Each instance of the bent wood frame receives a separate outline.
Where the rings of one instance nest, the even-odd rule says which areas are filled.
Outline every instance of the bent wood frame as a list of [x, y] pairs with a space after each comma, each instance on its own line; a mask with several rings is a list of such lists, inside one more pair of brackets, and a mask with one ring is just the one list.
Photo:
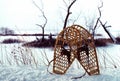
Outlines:
[[79, 25], [73, 25], [71, 26], [66, 28], [62, 31], [59, 34], [56, 40], [54, 52], [54, 57], [53, 68], [53, 72], [57, 74], [62, 74], [66, 73], [66, 72], [71, 65], [76, 58], [82, 66], [89, 75], [93, 75], [101, 73], [99, 72], [99, 68], [98, 61], [96, 51], [94, 43], [94, 40], [92, 36], [86, 29]]

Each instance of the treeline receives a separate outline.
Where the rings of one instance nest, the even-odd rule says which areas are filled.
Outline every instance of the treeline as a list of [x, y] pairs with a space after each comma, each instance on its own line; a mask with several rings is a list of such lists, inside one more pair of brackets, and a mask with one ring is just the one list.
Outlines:
[[[43, 34], [0, 34], [0, 36], [43, 36]], [[44, 34], [44, 36], [50, 36], [50, 34]], [[57, 34], [51, 34], [51, 36], [57, 36]]]

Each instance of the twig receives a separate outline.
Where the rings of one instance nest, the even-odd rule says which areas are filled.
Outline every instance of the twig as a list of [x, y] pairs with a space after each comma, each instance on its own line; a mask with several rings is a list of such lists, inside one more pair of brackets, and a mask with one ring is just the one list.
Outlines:
[[72, 14], [72, 12], [70, 12], [70, 10], [72, 6], [76, 1], [77, 0], [73, 0], [69, 6], [68, 5], [67, 13], [64, 23], [63, 29], [65, 29], [67, 24], [68, 19], [70, 14]]
[[45, 20], [44, 24], [43, 25], [37, 24], [36, 25], [42, 28], [42, 34], [43, 32], [42, 39], [43, 42], [44, 38], [44, 28], [46, 27], [47, 21], [47, 16], [46, 18], [44, 11], [35, 3], [36, 2], [32, 0], [34, 5], [37, 7], [42, 14], [42, 15]]

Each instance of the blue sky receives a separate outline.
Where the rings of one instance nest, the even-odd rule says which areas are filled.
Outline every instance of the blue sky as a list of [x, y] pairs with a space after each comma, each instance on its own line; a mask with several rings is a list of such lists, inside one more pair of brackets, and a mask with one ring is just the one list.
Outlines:
[[[32, 0], [0, 0], [0, 27], [8, 27], [12, 29], [19, 30], [33, 31], [34, 29], [37, 33], [38, 30], [42, 28], [40, 28], [34, 24], [42, 24], [43, 18], [42, 20], [42, 15], [32, 2]], [[66, 14], [65, 9], [66, 11], [66, 7], [62, 0], [43, 0], [43, 4], [42, 5], [40, 0], [35, 0], [38, 5], [42, 8], [45, 13], [46, 17], [48, 18], [48, 22], [46, 27], [45, 29], [52, 32], [57, 30], [58, 33], [62, 28], [64, 19], [64, 18]], [[77, 14], [80, 14], [80, 20], [76, 21], [77, 24], [85, 26], [84, 25], [82, 20], [84, 19], [84, 14], [87, 18], [90, 17], [90, 18], [96, 15], [94, 13], [97, 11], [94, 9], [98, 8], [95, 6], [99, 5], [99, 0], [78, 0], [72, 8], [71, 11], [73, 12], [72, 15], [73, 16], [70, 16], [71, 21], [68, 22], [71, 23], [67, 25], [71, 25], [72, 20], [76, 19], [79, 15]], [[112, 25], [112, 30], [120, 30], [120, 22], [119, 24], [120, 18], [120, 10], [119, 12], [120, 4], [119, 6], [120, 1], [118, 0], [103, 0], [104, 4], [104, 6], [102, 9], [103, 22], [107, 21], [108, 25]], [[65, 0], [67, 3], [68, 5], [69, 0]], [[90, 15], [88, 17], [88, 14], [92, 14]]]

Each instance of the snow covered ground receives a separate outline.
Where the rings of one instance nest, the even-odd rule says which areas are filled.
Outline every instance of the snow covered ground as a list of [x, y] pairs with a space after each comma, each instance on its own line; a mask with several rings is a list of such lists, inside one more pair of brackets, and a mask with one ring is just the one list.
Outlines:
[[[120, 45], [112, 45], [114, 44], [107, 46], [109, 47], [102, 47], [96, 48], [99, 62], [100, 70], [100, 75], [96, 75], [92, 76], [87, 75], [87, 74], [81, 78], [77, 79], [72, 79], [73, 77], [77, 77], [83, 75], [85, 71], [84, 70], [78, 63], [76, 59], [75, 61], [72, 65], [64, 75], [52, 74], [51, 75], [48, 71], [47, 73], [47, 62], [46, 57], [48, 57], [49, 60], [52, 60], [54, 51], [53, 52], [53, 48], [44, 48], [40, 49], [36, 48], [29, 48], [19, 47], [19, 45], [17, 44], [5, 44], [7, 45], [1, 44], [3, 45], [0, 45], [1, 54], [0, 55], [0, 81], [120, 81], [120, 53], [119, 55], [120, 49]], [[52, 64], [49, 69], [50, 72], [52, 72]], [[21, 53], [23, 57], [19, 56]], [[17, 62], [16, 59], [19, 59]], [[24, 56], [24, 60], [23, 62], [23, 58]], [[45, 56], [46, 53], [47, 56]], [[21, 50], [22, 48], [22, 52]], [[29, 51], [26, 51], [27, 50]], [[22, 54], [23, 53], [25, 54]]]
[[12, 67], [1, 66], [0, 69], [0, 81], [120, 81], [120, 68], [107, 68], [101, 69], [101, 73], [102, 74], [93, 76], [85, 75], [84, 77], [77, 79], [70, 79], [77, 76], [81, 76], [83, 73], [78, 70], [80, 69], [74, 70], [76, 69], [72, 70], [72, 69], [68, 72], [65, 74], [64, 75], [50, 74], [46, 71], [46, 66], [40, 66], [39, 68], [35, 69], [28, 66], [14, 67], [10, 66]]

